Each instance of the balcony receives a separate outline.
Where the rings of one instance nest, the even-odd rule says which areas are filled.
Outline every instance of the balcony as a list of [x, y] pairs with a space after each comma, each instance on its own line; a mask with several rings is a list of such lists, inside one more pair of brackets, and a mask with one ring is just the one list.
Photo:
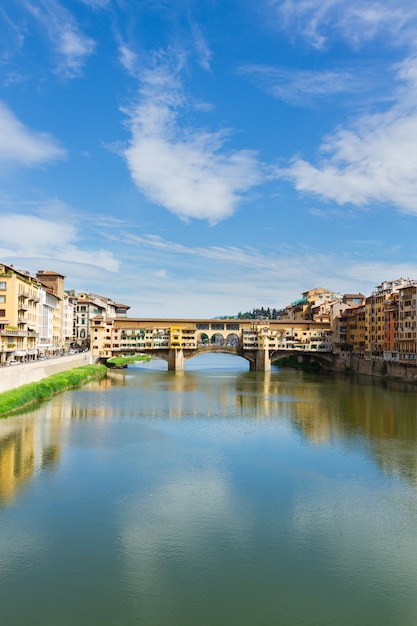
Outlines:
[[27, 337], [38, 337], [39, 334], [37, 332], [17, 330], [13, 330], [3, 329], [5, 330], [0, 330], [0, 336], [8, 336]]

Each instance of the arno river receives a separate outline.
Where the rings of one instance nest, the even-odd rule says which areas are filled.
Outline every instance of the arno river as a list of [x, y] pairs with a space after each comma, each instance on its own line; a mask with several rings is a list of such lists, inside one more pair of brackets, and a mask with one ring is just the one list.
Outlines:
[[206, 355], [187, 362], [185, 372], [169, 372], [156, 362], [111, 372], [109, 379], [58, 396], [38, 409], [0, 421], [0, 624], [10, 626], [279, 626], [415, 626], [417, 622], [417, 387], [275, 369], [269, 373], [249, 372], [247, 362], [229, 355]]

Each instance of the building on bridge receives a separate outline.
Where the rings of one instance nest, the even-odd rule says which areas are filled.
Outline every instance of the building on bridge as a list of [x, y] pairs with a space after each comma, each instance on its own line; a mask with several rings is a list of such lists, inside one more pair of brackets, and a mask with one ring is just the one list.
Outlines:
[[252, 370], [268, 370], [272, 361], [288, 353], [307, 353], [332, 352], [332, 330], [329, 322], [260, 320], [172, 319], [105, 318], [98, 316], [91, 320], [90, 332], [93, 357], [103, 360], [119, 355], [147, 354], [167, 360], [169, 369], [183, 369], [184, 360], [205, 352], [227, 352], [239, 355], [247, 359]]

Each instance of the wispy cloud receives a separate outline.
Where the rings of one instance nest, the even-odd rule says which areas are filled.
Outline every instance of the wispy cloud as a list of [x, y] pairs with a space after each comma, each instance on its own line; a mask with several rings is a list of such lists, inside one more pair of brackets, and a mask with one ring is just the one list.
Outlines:
[[27, 3], [28, 9], [46, 35], [48, 40], [53, 45], [53, 51], [58, 60], [57, 71], [60, 75], [66, 78], [73, 78], [80, 75], [87, 58], [94, 52], [95, 46], [95, 41], [82, 33], [71, 13], [57, 2], [57, 0], [38, 0], [37, 6]]
[[354, 47], [358, 47], [378, 37], [384, 37], [397, 44], [413, 43], [417, 28], [417, 7], [414, 0], [402, 0], [401, 4], [393, 0], [376, 0], [364, 3], [363, 0], [313, 0], [265, 0], [268, 7], [272, 8], [276, 17], [276, 26], [289, 32], [293, 37], [295, 33], [306, 39], [315, 47], [320, 49], [330, 44], [335, 37], [342, 37], [346, 42]]
[[0, 258], [36, 259], [50, 262], [52, 264], [65, 262], [74, 263], [98, 267], [110, 272], [116, 272], [119, 268], [119, 263], [111, 252], [102, 249], [92, 250], [78, 244], [79, 235], [75, 224], [69, 219], [65, 220], [62, 215], [60, 220], [48, 219], [34, 215], [30, 215], [15, 213], [10, 213], [2, 215], [0, 234]]
[[349, 203], [359, 206], [376, 203], [390, 203], [405, 212], [417, 214], [417, 58], [411, 58], [397, 67], [397, 78], [402, 84], [397, 93], [397, 102], [385, 112], [365, 115], [357, 119], [351, 127], [338, 129], [324, 140], [320, 150], [324, 156], [318, 165], [313, 165], [300, 158], [295, 159], [289, 168], [281, 173], [294, 183], [297, 190], [313, 194], [324, 199], [335, 201], [340, 204]]
[[239, 69], [240, 73], [250, 76], [261, 88], [274, 97], [298, 106], [303, 106], [325, 99], [345, 93], [363, 92], [364, 81], [351, 72], [347, 71], [334, 71], [330, 70], [322, 71], [313, 70], [305, 71], [278, 67], [255, 65], [247, 65]]
[[197, 51], [200, 65], [207, 71], [211, 71], [210, 63], [212, 55], [211, 51], [203, 34], [201, 30], [197, 24], [194, 21], [191, 25], [191, 30], [194, 41], [195, 47]]
[[54, 138], [47, 133], [40, 132], [30, 129], [17, 119], [13, 113], [5, 104], [0, 101], [0, 162], [7, 164], [16, 164], [28, 166], [34, 166], [60, 159], [65, 156], [65, 151]]
[[[269, 253], [255, 248], [230, 246], [189, 246], [154, 235], [137, 235], [124, 232], [119, 229], [120, 247], [124, 249], [126, 267], [142, 267], [141, 273], [126, 270], [123, 287], [129, 294], [129, 302], [132, 306], [132, 315], [155, 315], [163, 317], [168, 309], [171, 316], [182, 316], [186, 310], [189, 316], [213, 316], [223, 314], [235, 314], [240, 310], [248, 310], [258, 305], [282, 307], [293, 301], [309, 286], [321, 286], [345, 293], [360, 291], [368, 295], [381, 280], [412, 276], [417, 274], [417, 262], [400, 263], [393, 257], [386, 261], [380, 261], [379, 242], [353, 245], [351, 253], [324, 252], [318, 249], [287, 245], [276, 253]], [[376, 251], [375, 259], [371, 261], [372, 251]]]
[[243, 200], [245, 193], [262, 181], [262, 173], [255, 154], [249, 150], [228, 151], [225, 147], [228, 134], [228, 129], [212, 132], [193, 128], [182, 123], [181, 114], [189, 112], [193, 105], [185, 98], [179, 81], [174, 74], [164, 67], [145, 73], [138, 103], [124, 112], [128, 115], [131, 140], [123, 153], [132, 177], [139, 190], [155, 203], [161, 205], [184, 220], [191, 218], [206, 219], [211, 223], [216, 223], [233, 214]]
[[133, 76], [137, 73], [138, 63], [138, 58], [136, 53], [130, 47], [125, 44], [119, 44], [119, 60], [121, 64], [129, 74]]

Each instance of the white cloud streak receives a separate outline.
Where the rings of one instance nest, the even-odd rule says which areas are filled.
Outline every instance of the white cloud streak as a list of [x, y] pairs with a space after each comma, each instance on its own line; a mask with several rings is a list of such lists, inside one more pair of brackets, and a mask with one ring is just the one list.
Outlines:
[[109, 251], [101, 249], [95, 250], [86, 250], [77, 244], [78, 234], [75, 226], [69, 221], [47, 219], [33, 215], [15, 214], [4, 214], [1, 219], [0, 240], [0, 258], [41, 259], [55, 264], [62, 261], [99, 267], [110, 272], [117, 272], [119, 268], [119, 263]]
[[57, 70], [60, 75], [66, 78], [73, 78], [80, 75], [87, 58], [94, 52], [95, 46], [95, 42], [81, 32], [73, 17], [69, 11], [62, 6], [55, 0], [39, 0], [36, 6], [27, 3], [28, 10], [36, 20], [52, 45], [54, 52], [58, 59], [58, 65]]
[[202, 68], [207, 71], [211, 71], [210, 63], [212, 55], [211, 51], [208, 45], [206, 40], [203, 35], [200, 28], [198, 27], [196, 23], [191, 23], [191, 30], [194, 40], [196, 50], [197, 50], [199, 62]]
[[414, 0], [402, 0], [401, 4], [394, 0], [375, 0], [365, 3], [361, 0], [300, 0], [266, 0], [266, 4], [273, 8], [276, 18], [276, 23], [279, 28], [288, 31], [293, 36], [297, 34], [307, 40], [313, 46], [319, 49], [328, 46], [335, 37], [341, 37], [355, 49], [376, 38], [382, 36], [396, 44], [413, 44], [416, 35], [417, 25], [417, 7]]
[[364, 82], [352, 73], [348, 71], [310, 71], [296, 70], [278, 67], [255, 65], [248, 65], [240, 68], [240, 73], [250, 76], [262, 88], [273, 97], [298, 106], [305, 106], [315, 101], [326, 100], [330, 97], [346, 93], [363, 92]]
[[34, 166], [64, 158], [65, 152], [53, 138], [49, 134], [31, 130], [18, 120], [12, 112], [5, 104], [0, 101], [0, 162], [7, 164], [16, 164], [30, 166]]
[[318, 165], [313, 165], [300, 158], [296, 158], [288, 169], [281, 174], [294, 183], [297, 190], [315, 195], [326, 200], [334, 201], [340, 204], [350, 203], [359, 206], [376, 203], [392, 204], [403, 212], [417, 214], [417, 58], [410, 58], [397, 67], [397, 78], [403, 83], [397, 94], [397, 102], [385, 112], [365, 115], [357, 119], [355, 124], [348, 128], [340, 128], [325, 139], [320, 149], [324, 156]]
[[262, 181], [262, 173], [254, 153], [248, 150], [223, 151], [228, 131], [209, 132], [180, 126], [180, 112], [189, 106], [181, 92], [181, 87], [176, 78], [163, 68], [146, 74], [137, 105], [125, 111], [129, 117], [129, 125], [132, 136], [128, 147], [123, 153], [132, 177], [139, 190], [155, 203], [161, 205], [185, 221], [190, 218], [205, 219], [214, 224], [234, 214], [247, 191]]

